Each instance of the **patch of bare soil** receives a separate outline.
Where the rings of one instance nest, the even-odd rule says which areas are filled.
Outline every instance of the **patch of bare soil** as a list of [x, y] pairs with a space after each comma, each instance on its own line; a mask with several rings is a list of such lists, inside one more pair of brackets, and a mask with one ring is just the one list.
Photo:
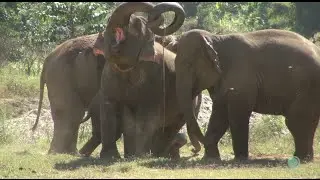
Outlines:
[[48, 136], [46, 137], [51, 138], [53, 131], [53, 123], [51, 119], [51, 113], [48, 101], [44, 98], [37, 130], [33, 133], [31, 129], [35, 122], [37, 113], [38, 105], [38, 99], [24, 98], [19, 98], [15, 99], [0, 99], [0, 106], [6, 108], [5, 112], [8, 112], [7, 117], [11, 117], [10, 119], [4, 120], [3, 124], [4, 130], [8, 134], [12, 135], [16, 135], [18, 139], [22, 142], [30, 143], [41, 137]]

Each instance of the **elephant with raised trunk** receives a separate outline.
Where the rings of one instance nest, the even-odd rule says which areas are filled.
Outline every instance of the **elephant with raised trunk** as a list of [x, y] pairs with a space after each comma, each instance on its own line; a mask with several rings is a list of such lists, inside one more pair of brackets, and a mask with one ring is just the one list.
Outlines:
[[221, 159], [217, 144], [226, 131], [230, 127], [232, 138], [235, 159], [248, 159], [248, 149], [249, 119], [252, 112], [266, 114], [281, 115], [285, 116], [285, 122], [294, 139], [295, 147], [294, 155], [305, 162], [312, 160], [314, 155], [313, 148], [314, 135], [318, 124], [320, 112], [320, 48], [299, 34], [290, 31], [270, 29], [244, 33], [238, 33], [223, 35], [215, 35], [204, 30], [195, 29], [184, 33], [177, 44], [177, 54], [175, 62], [176, 72], [176, 88], [180, 109], [187, 121], [194, 121], [193, 114], [189, 113], [192, 109], [191, 103], [193, 98], [204, 89], [213, 88], [210, 94], [213, 98], [213, 110], [204, 141], [205, 153], [204, 158]]
[[[134, 155], [139, 156], [146, 153], [151, 149], [152, 154], [156, 156], [163, 156], [164, 150], [185, 123], [178, 108], [176, 96], [175, 83], [175, 68], [174, 66], [175, 54], [165, 48], [160, 44], [155, 42], [154, 35], [166, 36], [173, 33], [180, 28], [184, 21], [185, 17], [183, 8], [177, 3], [160, 3], [155, 6], [151, 3], [143, 2], [132, 2], [127, 3], [123, 3], [115, 9], [110, 18], [104, 33], [105, 46], [104, 51], [105, 56], [108, 61], [105, 65], [101, 79], [101, 93], [102, 97], [101, 110], [101, 131], [102, 149], [100, 153], [100, 158], [120, 157], [119, 153], [116, 146], [116, 125], [122, 121], [115, 115], [118, 110], [123, 111], [124, 145], [125, 157]], [[187, 123], [187, 131], [192, 144], [195, 147], [194, 152], [198, 152], [201, 147], [198, 141], [199, 136], [202, 135], [199, 127], [196, 121]], [[159, 27], [163, 21], [162, 12], [174, 11], [176, 16], [171, 24], [163, 30]], [[148, 19], [141, 16], [134, 15], [135, 12], [147, 12]], [[152, 144], [157, 144], [158, 149], [154, 149]], [[190, 102], [190, 106], [195, 106], [195, 103]], [[192, 109], [193, 115], [196, 115]]]
[[[100, 105], [99, 101], [101, 98], [98, 93], [93, 99], [88, 108], [88, 112], [86, 116], [81, 122], [81, 123], [85, 122], [91, 118], [92, 130], [92, 135], [91, 137], [84, 145], [79, 151], [80, 154], [86, 156], [90, 156], [95, 149], [100, 145], [101, 141], [100, 120], [99, 115], [100, 117]], [[182, 146], [186, 144], [187, 142], [186, 136], [182, 133], [178, 133], [177, 135], [171, 143], [171, 144], [166, 148], [171, 150], [166, 155], [166, 156], [170, 156], [171, 158], [176, 159], [180, 157], [179, 150]], [[166, 49], [173, 51], [172, 46], [168, 47], [171, 43], [176, 42], [175, 37], [176, 36], [171, 35], [163, 37], [159, 36], [155, 38], [155, 41], [166, 46]], [[198, 97], [194, 99], [194, 104], [196, 105], [195, 110], [195, 115], [198, 116], [199, 111], [200, 111], [201, 99], [201, 93]], [[118, 139], [121, 135], [121, 133], [122, 129], [119, 129], [117, 134], [116, 135], [116, 139]], [[120, 120], [121, 116], [119, 116]]]

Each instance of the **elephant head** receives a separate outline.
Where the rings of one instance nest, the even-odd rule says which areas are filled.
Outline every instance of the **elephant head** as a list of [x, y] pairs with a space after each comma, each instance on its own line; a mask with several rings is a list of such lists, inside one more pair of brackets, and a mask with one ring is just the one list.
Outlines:
[[[104, 53], [109, 61], [117, 66], [121, 70], [133, 68], [139, 61], [146, 59], [153, 59], [155, 54], [154, 45], [155, 35], [165, 36], [173, 33], [181, 27], [185, 18], [185, 13], [182, 7], [177, 3], [172, 3], [166, 2], [155, 5], [145, 2], [130, 2], [124, 3], [117, 7], [109, 19], [107, 26], [104, 32], [104, 40], [105, 44]], [[164, 19], [161, 14], [170, 11], [175, 12], [175, 17], [172, 23], [167, 27], [163, 29], [159, 27], [163, 23]], [[148, 19], [141, 16], [134, 15], [135, 12], [146, 12], [148, 15]]]

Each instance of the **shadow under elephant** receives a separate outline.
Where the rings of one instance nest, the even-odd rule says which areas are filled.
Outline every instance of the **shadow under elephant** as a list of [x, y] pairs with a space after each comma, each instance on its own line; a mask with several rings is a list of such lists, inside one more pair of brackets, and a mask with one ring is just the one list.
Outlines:
[[215, 169], [220, 169], [225, 168], [223, 169], [245, 168], [267, 168], [282, 167], [286, 167], [287, 165], [287, 160], [282, 158], [268, 158], [252, 159], [240, 161], [234, 160], [224, 160], [220, 161], [204, 160], [201, 159], [197, 160], [190, 160], [189, 161], [190, 157], [184, 157], [179, 160], [159, 159], [152, 160], [147, 162], [142, 162], [138, 165], [143, 166], [148, 168], [167, 169], [187, 169], [192, 168]]
[[[185, 157], [182, 157], [178, 160], [173, 160], [166, 158], [154, 158], [150, 159], [146, 158], [142, 159], [142, 162], [138, 162], [138, 166], [141, 166], [154, 169], [187, 169], [192, 168], [215, 169], [220, 169], [225, 168], [223, 169], [246, 168], [269, 168], [280, 167], [282, 168], [287, 167], [287, 159], [281, 158], [258, 158], [240, 161], [234, 160], [227, 160], [217, 161], [197, 159], [198, 160], [189, 160], [194, 156], [189, 156]], [[135, 161], [135, 159], [130, 159], [104, 160], [99, 158], [91, 157], [81, 157], [77, 159], [67, 162], [60, 162], [55, 164], [54, 168], [58, 170], [76, 170], [82, 167], [87, 167], [95, 165], [96, 166], [98, 165], [106, 167], [106, 166], [110, 166], [116, 163], [121, 163]]]
[[94, 165], [96, 166], [97, 165], [104, 166], [104, 167], [112, 165], [118, 162], [123, 162], [127, 160], [121, 159], [111, 159], [107, 160], [105, 159], [101, 159], [98, 157], [80, 157], [76, 159], [66, 162], [58, 162], [54, 165], [54, 169], [63, 171], [66, 170], [77, 170], [77, 169]]

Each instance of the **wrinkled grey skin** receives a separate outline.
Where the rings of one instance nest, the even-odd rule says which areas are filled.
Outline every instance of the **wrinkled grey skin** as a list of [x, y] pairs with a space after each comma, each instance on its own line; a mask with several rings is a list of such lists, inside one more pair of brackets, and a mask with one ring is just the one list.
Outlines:
[[215, 35], [203, 30], [192, 30], [184, 33], [177, 45], [177, 54], [175, 63], [176, 71], [176, 88], [180, 107], [185, 116], [187, 121], [193, 121], [193, 115], [189, 112], [194, 108], [190, 105], [194, 96], [205, 89], [212, 88], [210, 94], [213, 98], [213, 110], [204, 140], [205, 152], [204, 158], [221, 159], [217, 144], [229, 126], [232, 136], [235, 159], [248, 159], [248, 149], [249, 119], [252, 112], [266, 114], [281, 115], [285, 116], [285, 122], [294, 139], [295, 147], [294, 155], [304, 162], [313, 160], [313, 138], [319, 119], [320, 109], [320, 49], [314, 44], [297, 33], [281, 30], [270, 29], [246, 33], [241, 33], [222, 35]]
[[37, 118], [32, 130], [36, 129], [38, 123], [42, 105], [44, 86], [46, 83], [48, 91], [48, 95], [51, 109], [52, 118], [54, 123], [54, 132], [49, 151], [49, 153], [67, 153], [72, 154], [77, 153], [77, 139], [80, 122], [92, 99], [100, 88], [100, 78], [105, 62], [105, 58], [101, 55], [94, 52], [94, 46], [99, 49], [99, 43], [103, 43], [103, 39], [99, 33], [95, 34], [83, 36], [68, 40], [58, 46], [49, 54], [45, 60], [41, 74], [40, 81], [40, 97]]
[[[105, 42], [104, 54], [107, 55], [108, 62], [105, 65], [101, 79], [101, 91], [103, 99], [101, 105], [101, 131], [102, 149], [100, 153], [100, 158], [120, 157], [119, 153], [116, 146], [115, 127], [122, 121], [115, 115], [118, 110], [123, 111], [124, 143], [124, 147], [125, 157], [142, 155], [148, 152], [150, 148], [153, 155], [158, 156], [163, 156], [164, 148], [168, 147], [174, 137], [185, 123], [181, 115], [178, 111], [175, 86], [175, 73], [174, 64], [175, 54], [164, 48], [158, 43], [154, 43], [154, 34], [161, 35], [169, 35], [181, 27], [184, 20], [184, 12], [180, 5], [173, 3], [161, 3], [156, 6], [150, 3], [138, 2], [132, 3], [123, 3], [114, 11], [109, 20], [104, 34]], [[177, 17], [173, 23], [164, 30], [159, 29], [159, 23], [161, 18], [160, 14], [169, 10], [168, 7], [172, 10], [177, 12]], [[188, 134], [192, 143], [196, 148], [195, 153], [200, 150], [197, 133], [202, 135], [197, 122], [189, 122], [187, 125]], [[116, 28], [122, 28], [125, 39], [118, 40], [116, 38]], [[133, 15], [133, 12], [143, 11], [148, 12], [149, 16], [148, 20], [143, 17]], [[191, 106], [196, 106], [191, 101]], [[165, 90], [162, 83], [165, 82]], [[157, 146], [152, 146], [152, 144], [157, 144]], [[162, 147], [157, 149], [152, 147]], [[165, 70], [165, 76], [162, 74]], [[165, 69], [162, 68], [164, 63]], [[197, 132], [193, 134], [190, 132]]]

